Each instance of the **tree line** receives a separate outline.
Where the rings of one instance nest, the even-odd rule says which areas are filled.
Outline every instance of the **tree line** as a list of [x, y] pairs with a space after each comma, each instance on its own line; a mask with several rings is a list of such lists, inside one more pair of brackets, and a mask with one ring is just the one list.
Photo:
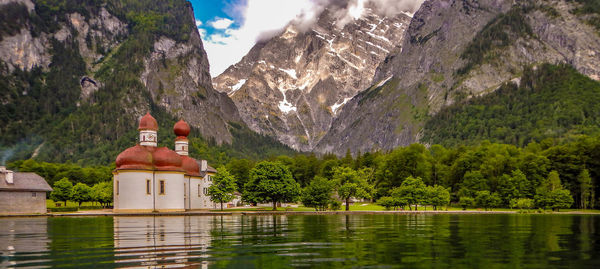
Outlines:
[[477, 145], [445, 147], [440, 145], [425, 146], [418, 144], [397, 148], [391, 151], [359, 154], [354, 158], [349, 152], [341, 159], [330, 153], [320, 157], [313, 155], [279, 156], [268, 159], [268, 163], [277, 163], [286, 169], [265, 168], [263, 164], [244, 159], [233, 159], [221, 169], [226, 169], [235, 182], [236, 188], [247, 201], [266, 201], [285, 196], [274, 193], [266, 199], [255, 197], [258, 187], [262, 191], [283, 188], [273, 183], [268, 183], [276, 173], [290, 182], [285, 186], [297, 184], [290, 192], [299, 201], [318, 210], [331, 208], [330, 199], [343, 201], [349, 204], [351, 198], [372, 199], [389, 208], [396, 208], [419, 204], [437, 207], [452, 203], [463, 207], [498, 208], [542, 208], [555, 209], [571, 207], [585, 209], [596, 208], [598, 204], [598, 188], [597, 179], [600, 174], [600, 137], [580, 135], [561, 139], [546, 139], [539, 142], [532, 142], [523, 147], [484, 141]]
[[113, 186], [112, 182], [101, 182], [96, 184], [91, 187], [81, 182], [74, 185], [68, 178], [63, 178], [60, 180], [55, 182], [53, 186], [53, 190], [50, 194], [50, 199], [57, 202], [63, 201], [66, 207], [67, 201], [72, 201], [78, 203], [79, 208], [83, 202], [98, 202], [104, 207], [109, 206], [113, 201]]
[[[426, 146], [418, 144], [397, 148], [388, 152], [371, 152], [352, 156], [349, 151], [342, 159], [330, 153], [319, 157], [313, 154], [302, 154], [273, 157], [261, 162], [244, 159], [233, 159], [221, 167], [213, 181], [214, 193], [221, 193], [222, 199], [215, 194], [215, 201], [227, 202], [234, 192], [240, 192], [247, 203], [295, 202], [300, 201], [305, 205], [320, 210], [339, 208], [343, 201], [347, 206], [355, 199], [366, 199], [375, 201], [388, 208], [411, 207], [416, 204], [438, 207], [451, 203], [463, 207], [502, 208], [596, 208], [598, 204], [598, 186], [597, 179], [600, 174], [600, 138], [581, 135], [562, 139], [547, 139], [520, 147], [483, 141], [479, 145], [446, 147], [439, 145]], [[110, 182], [112, 167], [82, 167], [72, 164], [55, 164], [29, 160], [9, 163], [9, 168], [21, 171], [37, 172], [52, 184], [66, 177], [76, 185], [82, 183], [92, 186], [101, 182]], [[223, 186], [218, 187], [222, 177], [228, 179]]]

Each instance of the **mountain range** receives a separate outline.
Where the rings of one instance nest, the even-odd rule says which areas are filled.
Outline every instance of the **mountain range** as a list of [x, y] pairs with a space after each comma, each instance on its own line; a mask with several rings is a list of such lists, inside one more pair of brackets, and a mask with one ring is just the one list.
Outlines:
[[158, 141], [172, 141], [171, 125], [179, 118], [186, 118], [194, 130], [191, 153], [221, 164], [230, 158], [259, 158], [298, 151], [342, 154], [385, 150], [414, 143], [468, 144], [486, 140], [518, 144], [580, 134], [597, 134], [600, 115], [599, 98], [600, 58], [600, 5], [594, 1], [572, 0], [501, 1], [497, 0], [426, 0], [415, 13], [383, 14], [381, 7], [367, 6], [363, 14], [349, 21], [341, 20], [337, 11], [345, 4], [335, 4], [324, 9], [309, 27], [292, 22], [274, 36], [258, 42], [243, 59], [215, 78], [211, 78], [206, 53], [195, 25], [191, 5], [184, 0], [161, 1], [104, 0], [84, 4], [74, 0], [57, 1], [8, 0], [0, 5], [0, 143], [3, 160], [33, 158], [50, 161], [71, 161], [83, 164], [109, 164], [119, 151], [136, 141], [136, 120], [150, 110], [161, 125]]

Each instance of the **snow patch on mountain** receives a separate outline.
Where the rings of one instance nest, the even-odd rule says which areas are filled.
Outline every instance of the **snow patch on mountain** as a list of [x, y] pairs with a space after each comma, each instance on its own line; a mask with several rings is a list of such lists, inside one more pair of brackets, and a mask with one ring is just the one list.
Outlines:
[[237, 91], [246, 83], [247, 79], [242, 79], [238, 81], [238, 83], [230, 87], [231, 91], [227, 94], [230, 96], [234, 94]]
[[348, 102], [352, 98], [345, 98], [342, 102], [338, 103], [335, 104], [330, 107], [335, 116], [336, 114], [337, 116], [338, 109], [340, 108]]

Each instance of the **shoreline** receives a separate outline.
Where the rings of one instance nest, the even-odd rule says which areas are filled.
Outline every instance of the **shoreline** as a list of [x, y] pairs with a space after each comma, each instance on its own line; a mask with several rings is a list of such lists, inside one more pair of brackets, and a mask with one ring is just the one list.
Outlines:
[[246, 215], [250, 216], [254, 215], [258, 216], [267, 215], [425, 215], [448, 214], [462, 215], [489, 214], [532, 214], [546, 215], [550, 214], [581, 215], [600, 215], [600, 212], [570, 211], [563, 211], [555, 212], [553, 211], [540, 213], [538, 212], [519, 212], [519, 210], [478, 211], [470, 210], [466, 211], [460, 210], [400, 211], [374, 211], [368, 210], [358, 211], [272, 211], [268, 210], [252, 211], [190, 211], [168, 212], [136, 212], [124, 213], [126, 212], [117, 213], [105, 210], [87, 210], [89, 211], [71, 212], [61, 212], [38, 214], [0, 214], [0, 218], [33, 217], [98, 217], [105, 216], [109, 217], [113, 216], [128, 217], [153, 216], [221, 216]]
[[[436, 211], [319, 211], [321, 212], [313, 211], [226, 211], [222, 212], [216, 211], [198, 211], [176, 212], [160, 212], [128, 213], [100, 212], [89, 211], [85, 212], [63, 213], [29, 214], [10, 214], [0, 215], [0, 218], [29, 217], [89, 217], [112, 216], [128, 217], [151, 216], [222, 216], [245, 215], [251, 216], [276, 215], [413, 215], [458, 214], [468, 215], [479, 214], [521, 214], [517, 211], [464, 211], [460, 210], [442, 211]], [[572, 212], [524, 213], [522, 214], [567, 214], [590, 215], [596, 215], [600, 213], [574, 211]]]

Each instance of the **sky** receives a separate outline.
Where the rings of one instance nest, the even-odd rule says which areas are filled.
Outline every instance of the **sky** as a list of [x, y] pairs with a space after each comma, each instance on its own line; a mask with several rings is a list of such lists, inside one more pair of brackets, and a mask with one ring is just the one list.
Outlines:
[[292, 21], [308, 28], [325, 6], [329, 6], [333, 3], [349, 3], [340, 14], [341, 21], [348, 21], [359, 17], [366, 2], [372, 2], [379, 6], [380, 13], [397, 13], [401, 11], [415, 12], [424, 0], [190, 0], [193, 6], [197, 26], [203, 41], [204, 47], [208, 55], [211, 75], [214, 77], [222, 73], [228, 67], [240, 61], [259, 40], [274, 36]]

